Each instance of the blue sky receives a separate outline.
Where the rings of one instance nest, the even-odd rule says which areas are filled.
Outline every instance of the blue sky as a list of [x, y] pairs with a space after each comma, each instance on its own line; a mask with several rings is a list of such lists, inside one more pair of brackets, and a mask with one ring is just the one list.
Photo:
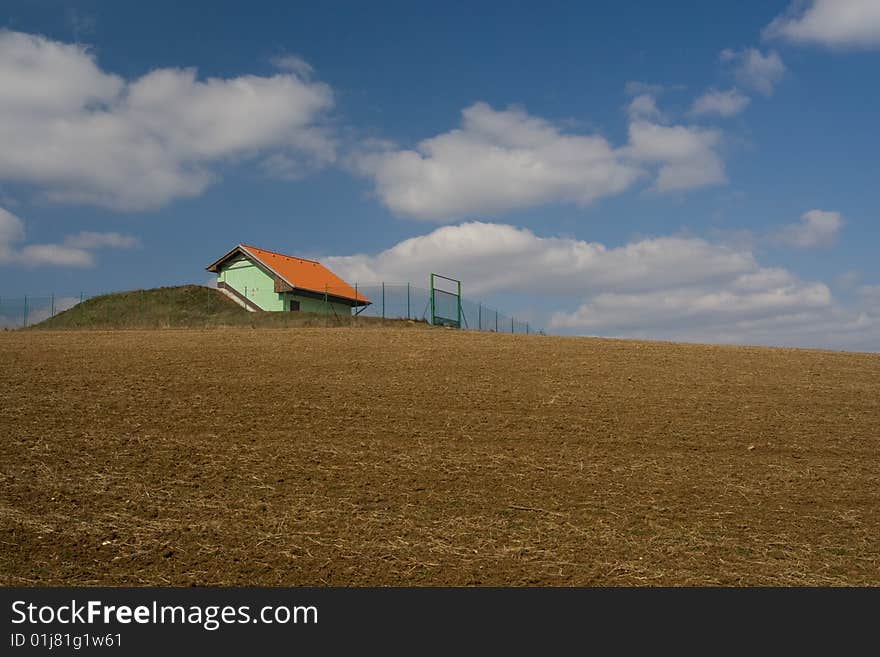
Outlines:
[[47, 294], [71, 295], [209, 280], [203, 266], [239, 242], [323, 260], [349, 280], [425, 282], [431, 269], [462, 277], [465, 295], [498, 304], [555, 333], [880, 350], [880, 270], [875, 253], [880, 171], [876, 119], [880, 105], [880, 4], [873, 0], [812, 0], [807, 2], [377, 3], [205, 3], [19, 2], [5, 1], [0, 20], [0, 297]]

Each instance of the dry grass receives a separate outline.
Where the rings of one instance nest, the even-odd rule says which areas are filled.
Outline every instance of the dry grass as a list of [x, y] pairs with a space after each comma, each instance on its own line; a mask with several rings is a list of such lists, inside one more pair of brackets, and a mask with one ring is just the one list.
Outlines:
[[185, 285], [114, 293], [93, 297], [31, 327], [31, 330], [103, 330], [203, 328], [292, 328], [331, 327], [374, 328], [378, 326], [427, 328], [425, 320], [406, 320], [327, 313], [281, 312], [249, 312], [216, 289], [194, 285]]
[[91, 332], [17, 332], [0, 334], [0, 451], [0, 584], [519, 585], [880, 585], [880, 355], [464, 333], [448, 330], [316, 329]]

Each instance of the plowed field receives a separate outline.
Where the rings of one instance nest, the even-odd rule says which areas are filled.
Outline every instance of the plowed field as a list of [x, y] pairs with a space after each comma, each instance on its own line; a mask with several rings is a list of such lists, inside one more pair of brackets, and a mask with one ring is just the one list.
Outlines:
[[406, 327], [75, 332], [24, 331], [0, 333], [0, 585], [880, 585], [880, 355], [489, 334]]

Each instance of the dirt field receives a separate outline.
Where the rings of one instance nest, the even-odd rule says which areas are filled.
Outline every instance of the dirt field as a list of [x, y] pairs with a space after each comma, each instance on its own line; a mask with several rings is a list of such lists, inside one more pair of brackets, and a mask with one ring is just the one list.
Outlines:
[[246, 585], [880, 585], [880, 355], [481, 334], [422, 328], [379, 329], [0, 332], [0, 584], [9, 585]]

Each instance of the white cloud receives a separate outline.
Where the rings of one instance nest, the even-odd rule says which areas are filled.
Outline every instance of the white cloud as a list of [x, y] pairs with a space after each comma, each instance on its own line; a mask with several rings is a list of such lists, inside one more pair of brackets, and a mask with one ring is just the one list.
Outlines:
[[527, 292], [552, 296], [564, 296], [609, 288], [638, 291], [647, 291], [667, 286], [722, 279], [758, 269], [751, 254], [712, 244], [700, 239], [671, 237], [648, 239], [610, 249], [603, 245], [569, 238], [540, 237], [526, 229], [497, 223], [469, 222], [458, 225], [441, 227], [427, 234], [405, 240], [375, 256], [361, 255], [322, 258], [322, 262], [348, 280], [368, 282], [420, 280], [426, 271], [448, 271], [467, 281], [469, 293], [478, 295], [499, 292]]
[[633, 119], [665, 120], [664, 116], [657, 106], [656, 99], [653, 95], [645, 93], [637, 96], [631, 100], [627, 107], [627, 114]]
[[736, 88], [723, 91], [714, 89], [708, 91], [695, 100], [690, 112], [693, 116], [714, 115], [728, 117], [741, 113], [750, 103], [751, 99]]
[[270, 177], [285, 180], [299, 180], [303, 178], [310, 172], [310, 168], [306, 165], [298, 158], [289, 156], [282, 153], [274, 153], [263, 160], [260, 164], [263, 171]]
[[60, 244], [34, 244], [24, 246], [15, 255], [14, 262], [25, 267], [55, 266], [68, 267], [92, 267], [95, 263], [93, 256], [89, 251]]
[[863, 302], [879, 313], [880, 313], [880, 285], [860, 285], [857, 291]]
[[271, 63], [277, 68], [281, 70], [291, 71], [303, 78], [310, 78], [314, 73], [314, 68], [305, 60], [298, 56], [290, 54], [276, 56], [272, 58]]
[[51, 243], [45, 244], [29, 244], [18, 246], [25, 238], [25, 226], [21, 219], [0, 207], [0, 265], [14, 265], [30, 268], [43, 266], [86, 267], [94, 266], [95, 260], [92, 251], [99, 248], [131, 248], [138, 245], [139, 241], [135, 237], [114, 232], [103, 233], [95, 232], [82, 232], [68, 237], [60, 244]]
[[603, 136], [565, 133], [549, 122], [513, 107], [499, 111], [482, 102], [463, 109], [461, 127], [420, 142], [413, 151], [387, 146], [354, 155], [351, 162], [357, 171], [374, 179], [379, 199], [395, 213], [421, 220], [452, 221], [477, 214], [494, 215], [511, 210], [555, 202], [568, 202], [582, 205], [622, 192], [648, 173], [646, 163], [659, 168], [655, 188], [660, 191], [683, 190], [724, 181], [723, 164], [714, 149], [720, 139], [718, 132], [680, 126], [662, 126], [644, 119], [637, 119], [630, 125], [630, 144], [615, 149]]
[[64, 244], [69, 247], [81, 249], [114, 248], [121, 248], [125, 249], [135, 247], [139, 245], [139, 241], [136, 237], [115, 232], [94, 232], [84, 231], [77, 234], [69, 236], [65, 239]]
[[829, 246], [835, 242], [840, 231], [845, 223], [842, 216], [839, 212], [825, 211], [814, 209], [803, 214], [800, 221], [785, 226], [775, 234], [775, 240], [793, 247], [807, 249]]
[[631, 185], [641, 173], [638, 167], [622, 161], [620, 155], [602, 136], [565, 134], [549, 123], [518, 108], [496, 111], [485, 103], [477, 103], [463, 110], [462, 127], [420, 142], [415, 150], [386, 150], [356, 155], [353, 162], [359, 171], [374, 178], [381, 200], [396, 213], [423, 220], [452, 220], [477, 213], [490, 214], [557, 201], [587, 204], [601, 197], [619, 193]]
[[562, 237], [541, 237], [526, 229], [503, 224], [470, 222], [436, 229], [427, 234], [407, 239], [380, 253], [321, 258], [325, 264], [351, 282], [361, 282], [423, 280], [429, 271], [443, 271], [463, 280], [465, 296], [485, 299], [488, 294], [515, 295], [525, 305], [541, 304], [548, 311], [542, 318], [533, 314], [534, 321], [554, 332], [654, 339], [828, 347], [880, 350], [880, 287], [863, 286], [861, 306], [843, 307], [836, 303], [828, 287], [823, 282], [803, 280], [784, 268], [761, 266], [751, 251], [691, 237], [662, 237], [646, 239], [611, 248], [598, 243]]
[[743, 85], [754, 89], [768, 96], [772, 94], [776, 85], [780, 82], [787, 69], [776, 51], [771, 51], [764, 55], [756, 48], [749, 48], [738, 51], [727, 49], [723, 50], [720, 55], [721, 61], [733, 67], [733, 72], [737, 80]]
[[722, 138], [718, 131], [681, 126], [663, 126], [645, 121], [634, 121], [630, 126], [630, 145], [627, 151], [629, 155], [639, 161], [660, 164], [654, 187], [661, 192], [683, 190], [722, 183], [726, 180], [723, 163], [715, 149]]
[[831, 297], [829, 289], [823, 283], [805, 283], [797, 280], [784, 285], [771, 284], [759, 287], [741, 284], [738, 278], [717, 287], [702, 286], [664, 289], [658, 292], [635, 294], [608, 292], [597, 295], [572, 313], [559, 312], [551, 318], [550, 327], [554, 329], [572, 329], [589, 332], [621, 331], [625, 332], [688, 327], [690, 331], [699, 326], [719, 326], [732, 321], [741, 322], [749, 320], [763, 319], [830, 307]]
[[0, 208], [0, 250], [5, 245], [22, 240], [25, 235], [24, 224], [21, 219], [3, 208]]
[[18, 242], [24, 239], [25, 233], [24, 223], [15, 215], [0, 207], [0, 265], [12, 261], [15, 257], [15, 252], [13, 248], [14, 243]]
[[38, 36], [0, 30], [0, 144], [0, 179], [34, 184], [51, 200], [95, 204], [120, 209], [155, 208], [180, 197], [197, 196], [217, 177], [217, 165], [263, 154], [281, 153], [310, 167], [321, 166], [335, 159], [335, 145], [321, 122], [334, 101], [329, 87], [291, 72], [268, 77], [244, 76], [228, 79], [198, 80], [194, 69], [157, 69], [131, 82], [100, 70], [91, 52], [81, 46], [60, 43]]
[[861, 273], [856, 270], [848, 270], [835, 277], [835, 282], [838, 287], [843, 290], [850, 290], [855, 289], [861, 279]]
[[[707, 343], [768, 345], [777, 346], [840, 349], [855, 351], [880, 351], [880, 312], [861, 312], [857, 306], [844, 307], [831, 300], [825, 304], [825, 291], [817, 285], [813, 290], [781, 292], [773, 297], [775, 301], [787, 302], [792, 310], [778, 313], [759, 311], [760, 301], [751, 301], [752, 308], [741, 317], [736, 315], [721, 316], [701, 315], [687, 303], [681, 303], [679, 320], [671, 319], [666, 323], [651, 321], [651, 310], [631, 315], [632, 323], [618, 326], [598, 323], [589, 328], [579, 324], [558, 331], [613, 337]], [[592, 309], [604, 313], [606, 309], [596, 304]]]
[[775, 19], [764, 31], [764, 37], [782, 39], [797, 43], [813, 43], [831, 47], [845, 47], [868, 48], [880, 46], [880, 3], [876, 0], [813, 0], [809, 3], [801, 2], [794, 2], [785, 13]]
[[43, 37], [8, 31], [0, 30], [0, 81], [4, 90], [1, 103], [4, 114], [13, 112], [55, 114], [80, 111], [84, 106], [109, 103], [124, 89], [124, 81], [118, 76], [105, 73], [98, 68], [90, 51], [79, 45], [66, 44], [49, 40]]

